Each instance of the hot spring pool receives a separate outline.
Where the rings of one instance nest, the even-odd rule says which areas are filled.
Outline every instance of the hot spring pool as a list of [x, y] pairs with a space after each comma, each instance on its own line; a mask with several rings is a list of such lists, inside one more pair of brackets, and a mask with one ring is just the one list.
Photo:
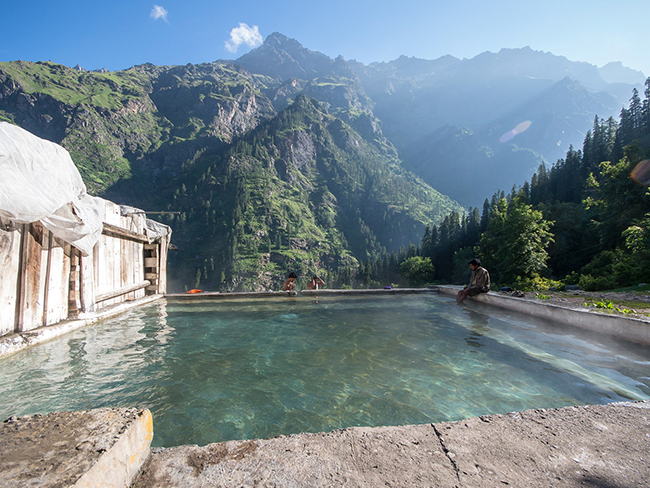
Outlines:
[[148, 407], [154, 415], [154, 446], [209, 443], [234, 439], [264, 438], [282, 434], [325, 431], [352, 426], [400, 425], [457, 420], [465, 417], [519, 410], [650, 398], [650, 348], [615, 340], [477, 304], [460, 308], [449, 298], [430, 294], [372, 297], [295, 298], [197, 301], [186, 303], [160, 301], [0, 359], [0, 417], [64, 410], [82, 410], [110, 406]]

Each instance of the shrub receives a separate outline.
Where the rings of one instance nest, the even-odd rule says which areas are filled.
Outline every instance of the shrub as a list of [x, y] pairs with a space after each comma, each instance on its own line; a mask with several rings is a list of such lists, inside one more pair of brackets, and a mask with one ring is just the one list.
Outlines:
[[409, 258], [400, 265], [399, 270], [400, 275], [402, 275], [410, 285], [420, 285], [429, 281], [433, 278], [434, 268], [431, 262], [431, 259], [427, 257], [423, 258], [419, 256], [414, 256]]
[[564, 285], [561, 281], [557, 281], [537, 276], [532, 278], [523, 278], [519, 277], [515, 280], [514, 287], [523, 291], [546, 291], [552, 288], [558, 289], [564, 287]]
[[603, 276], [595, 277], [591, 275], [582, 275], [578, 283], [580, 287], [584, 290], [589, 291], [595, 291], [611, 289], [616, 288], [616, 282], [613, 276]]
[[574, 271], [567, 275], [564, 279], [564, 283], [568, 285], [576, 285], [578, 284], [581, 277], [581, 275]]

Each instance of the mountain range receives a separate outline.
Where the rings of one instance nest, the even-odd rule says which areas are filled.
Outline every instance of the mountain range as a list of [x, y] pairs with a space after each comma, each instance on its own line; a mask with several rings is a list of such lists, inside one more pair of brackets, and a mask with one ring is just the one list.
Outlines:
[[[170, 256], [170, 289], [199, 286], [215, 289], [267, 289], [277, 286], [286, 271], [337, 273], [420, 240], [426, 224], [437, 224], [451, 211], [479, 205], [494, 192], [524, 183], [540, 165], [563, 156], [570, 144], [579, 145], [596, 117], [616, 116], [634, 87], [641, 88], [644, 75], [614, 63], [600, 68], [527, 48], [485, 53], [467, 61], [447, 56], [432, 61], [403, 57], [387, 63], [364, 64], [311, 51], [294, 40], [275, 32], [260, 46], [236, 60], [181, 66], [142, 65], [115, 72], [89, 72], [48, 62], [0, 62], [0, 117], [68, 148], [91, 192], [144, 209], [180, 211], [180, 215], [161, 217], [174, 228], [179, 251]], [[527, 128], [513, 135], [515, 126]]]
[[[614, 62], [600, 68], [587, 63], [570, 61], [564, 57], [529, 49], [503, 49], [497, 53], [485, 52], [471, 59], [458, 59], [449, 55], [433, 60], [401, 57], [393, 61], [366, 65], [340, 57], [332, 59], [278, 33], [273, 33], [258, 47], [234, 62], [264, 79], [276, 107], [281, 109], [294, 93], [303, 93], [328, 104], [330, 110], [352, 122], [357, 119], [355, 111], [368, 114], [365, 128], [356, 126], [367, 135], [378, 130], [395, 146], [405, 166], [420, 176], [434, 188], [466, 206], [480, 206], [485, 198], [499, 190], [506, 190], [529, 179], [541, 164], [551, 164], [565, 155], [571, 145], [578, 148], [597, 117], [618, 116], [622, 108], [627, 105], [633, 89], [643, 90], [644, 74]], [[509, 141], [501, 142], [503, 135], [525, 122], [530, 122], [527, 130]]]

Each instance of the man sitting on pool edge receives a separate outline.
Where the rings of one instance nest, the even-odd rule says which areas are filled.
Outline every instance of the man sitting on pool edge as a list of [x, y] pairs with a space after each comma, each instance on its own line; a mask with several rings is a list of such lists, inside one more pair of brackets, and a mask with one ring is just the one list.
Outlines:
[[474, 258], [468, 263], [472, 271], [469, 284], [457, 293], [457, 303], [460, 303], [468, 297], [466, 296], [475, 296], [481, 293], [487, 293], [490, 288], [490, 277], [488, 271], [482, 267], [479, 259]]

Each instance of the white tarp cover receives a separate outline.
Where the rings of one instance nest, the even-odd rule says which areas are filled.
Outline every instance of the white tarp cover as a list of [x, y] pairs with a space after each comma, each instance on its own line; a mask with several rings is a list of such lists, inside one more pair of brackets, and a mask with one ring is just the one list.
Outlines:
[[3, 225], [10, 228], [12, 224], [24, 224], [41, 221], [45, 227], [58, 237], [82, 251], [86, 255], [90, 254], [103, 229], [102, 219], [104, 214], [103, 200], [87, 194], [86, 187], [67, 150], [56, 144], [37, 137], [21, 128], [6, 122], [0, 122], [0, 219]]
[[171, 227], [165, 224], [146, 218], [146, 212], [137, 208], [125, 205], [120, 205], [120, 213], [122, 217], [126, 217], [131, 216], [131, 218], [136, 215], [141, 215], [145, 216], [145, 224], [144, 231], [148, 239], [149, 243], [159, 242], [162, 237], [170, 235], [172, 231]]

